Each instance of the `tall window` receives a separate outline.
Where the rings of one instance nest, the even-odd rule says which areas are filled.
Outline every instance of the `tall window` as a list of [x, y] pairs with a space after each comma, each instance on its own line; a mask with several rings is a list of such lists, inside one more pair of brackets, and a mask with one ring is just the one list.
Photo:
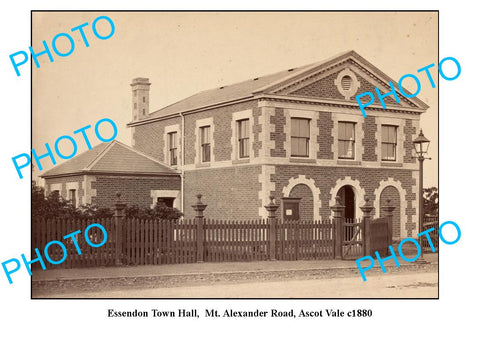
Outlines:
[[342, 159], [355, 159], [355, 123], [349, 122], [339, 122], [338, 125], [338, 157]]
[[241, 120], [237, 121], [238, 129], [238, 142], [239, 158], [248, 158], [249, 156], [249, 119], [243, 119], [245, 120]]
[[382, 160], [389, 161], [395, 161], [396, 159], [397, 136], [397, 126], [387, 125], [382, 125]]
[[310, 128], [310, 120], [302, 118], [291, 118], [291, 156], [304, 157], [309, 157], [309, 150]]
[[177, 158], [178, 153], [177, 142], [177, 132], [172, 132], [168, 133], [168, 145], [169, 153], [170, 165], [177, 165]]
[[202, 162], [210, 162], [211, 151], [210, 130], [210, 126], [205, 126], [200, 128], [201, 146]]
[[76, 190], [74, 189], [70, 189], [69, 192], [69, 200], [71, 200], [72, 206], [74, 207], [78, 206], [76, 204]]

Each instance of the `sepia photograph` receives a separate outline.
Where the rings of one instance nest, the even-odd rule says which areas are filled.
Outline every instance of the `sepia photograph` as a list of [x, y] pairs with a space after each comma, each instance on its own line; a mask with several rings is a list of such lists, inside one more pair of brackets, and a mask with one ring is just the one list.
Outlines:
[[[38, 11], [31, 12], [32, 154], [13, 158], [18, 175], [28, 181], [29, 170], [26, 161], [31, 162], [31, 258], [41, 258], [31, 264], [31, 299], [158, 299], [398, 299], [439, 299], [439, 215], [439, 80], [454, 80], [458, 60], [439, 56], [439, 11]], [[12, 58], [17, 75], [27, 71], [19, 53]], [[196, 311], [183, 310], [183, 317], [196, 317]], [[109, 317], [121, 313], [111, 309]]]

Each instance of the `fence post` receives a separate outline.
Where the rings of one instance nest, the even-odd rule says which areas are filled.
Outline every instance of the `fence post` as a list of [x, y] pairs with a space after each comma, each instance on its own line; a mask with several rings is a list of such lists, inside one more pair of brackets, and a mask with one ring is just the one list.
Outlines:
[[334, 214], [333, 214], [335, 230], [334, 235], [334, 259], [341, 259], [342, 257], [343, 232], [344, 228], [344, 214], [345, 206], [340, 203], [340, 196], [336, 196], [336, 201], [335, 205], [330, 207]]
[[272, 196], [269, 196], [270, 202], [268, 205], [264, 206], [267, 211], [268, 211], [269, 215], [268, 214], [269, 228], [269, 256], [270, 260], [276, 260], [275, 252], [276, 234], [276, 227], [277, 223], [276, 212], [279, 207], [279, 204], [275, 204], [274, 200], [274, 196], [270, 195]]
[[124, 217], [125, 215], [124, 210], [127, 204], [121, 200], [121, 192], [116, 193], [117, 198], [114, 207], [114, 213], [115, 235], [115, 265], [118, 266], [122, 265], [123, 260], [122, 256], [123, 248], [123, 229]]
[[391, 245], [393, 241], [393, 210], [396, 208], [390, 204], [391, 200], [387, 198], [386, 202], [387, 202], [386, 206], [382, 207], [382, 209], [385, 213], [385, 217], [387, 217], [388, 223], [388, 244]]
[[365, 205], [359, 208], [363, 211], [363, 226], [364, 224], [363, 236], [364, 256], [367, 255], [371, 255], [372, 247], [371, 236], [370, 221], [371, 217], [371, 213], [374, 208], [371, 204], [369, 198], [365, 196]]
[[200, 263], [204, 261], [204, 220], [203, 211], [206, 209], [207, 205], [201, 202], [202, 194], [197, 194], [197, 200], [196, 204], [192, 205], [192, 208], [196, 211], [195, 217], [196, 229], [197, 251], [197, 262]]

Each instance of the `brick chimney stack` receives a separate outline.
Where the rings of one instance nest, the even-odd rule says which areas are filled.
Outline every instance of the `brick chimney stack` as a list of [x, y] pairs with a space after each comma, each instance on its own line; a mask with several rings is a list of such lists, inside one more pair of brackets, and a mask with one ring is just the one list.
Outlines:
[[149, 83], [149, 78], [134, 78], [131, 83], [132, 91], [132, 120], [135, 121], [141, 120], [147, 117], [149, 113], [149, 91], [151, 83]]

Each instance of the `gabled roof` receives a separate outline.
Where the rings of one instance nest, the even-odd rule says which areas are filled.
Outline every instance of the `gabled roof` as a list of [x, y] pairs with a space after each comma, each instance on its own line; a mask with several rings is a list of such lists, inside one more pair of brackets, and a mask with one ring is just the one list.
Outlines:
[[115, 140], [111, 142], [100, 144], [45, 172], [40, 176], [44, 178], [55, 177], [60, 177], [68, 175], [103, 174], [147, 175], [177, 175], [179, 172], [165, 164], [122, 143]]
[[[200, 92], [149, 114], [149, 116], [139, 122], [180, 113], [184, 113], [195, 110], [239, 100], [247, 100], [263, 94], [278, 94], [278, 90], [293, 83], [311, 76], [311, 74], [327, 69], [348, 61], [353, 62], [365, 69], [365, 73], [371, 76], [382, 86], [391, 81], [398, 89], [398, 85], [394, 80], [358, 54], [354, 50], [342, 53], [323, 61], [291, 69], [233, 84]], [[429, 106], [417, 98], [408, 98], [398, 95], [412, 106], [425, 111]], [[137, 121], [129, 123], [134, 125]]]
[[203, 91], [191, 96], [151, 113], [149, 118], [164, 116], [174, 113], [184, 112], [198, 108], [245, 98], [252, 97], [255, 90], [274, 83], [289, 76], [294, 75], [315, 64], [313, 64], [287, 70], [237, 83]]

